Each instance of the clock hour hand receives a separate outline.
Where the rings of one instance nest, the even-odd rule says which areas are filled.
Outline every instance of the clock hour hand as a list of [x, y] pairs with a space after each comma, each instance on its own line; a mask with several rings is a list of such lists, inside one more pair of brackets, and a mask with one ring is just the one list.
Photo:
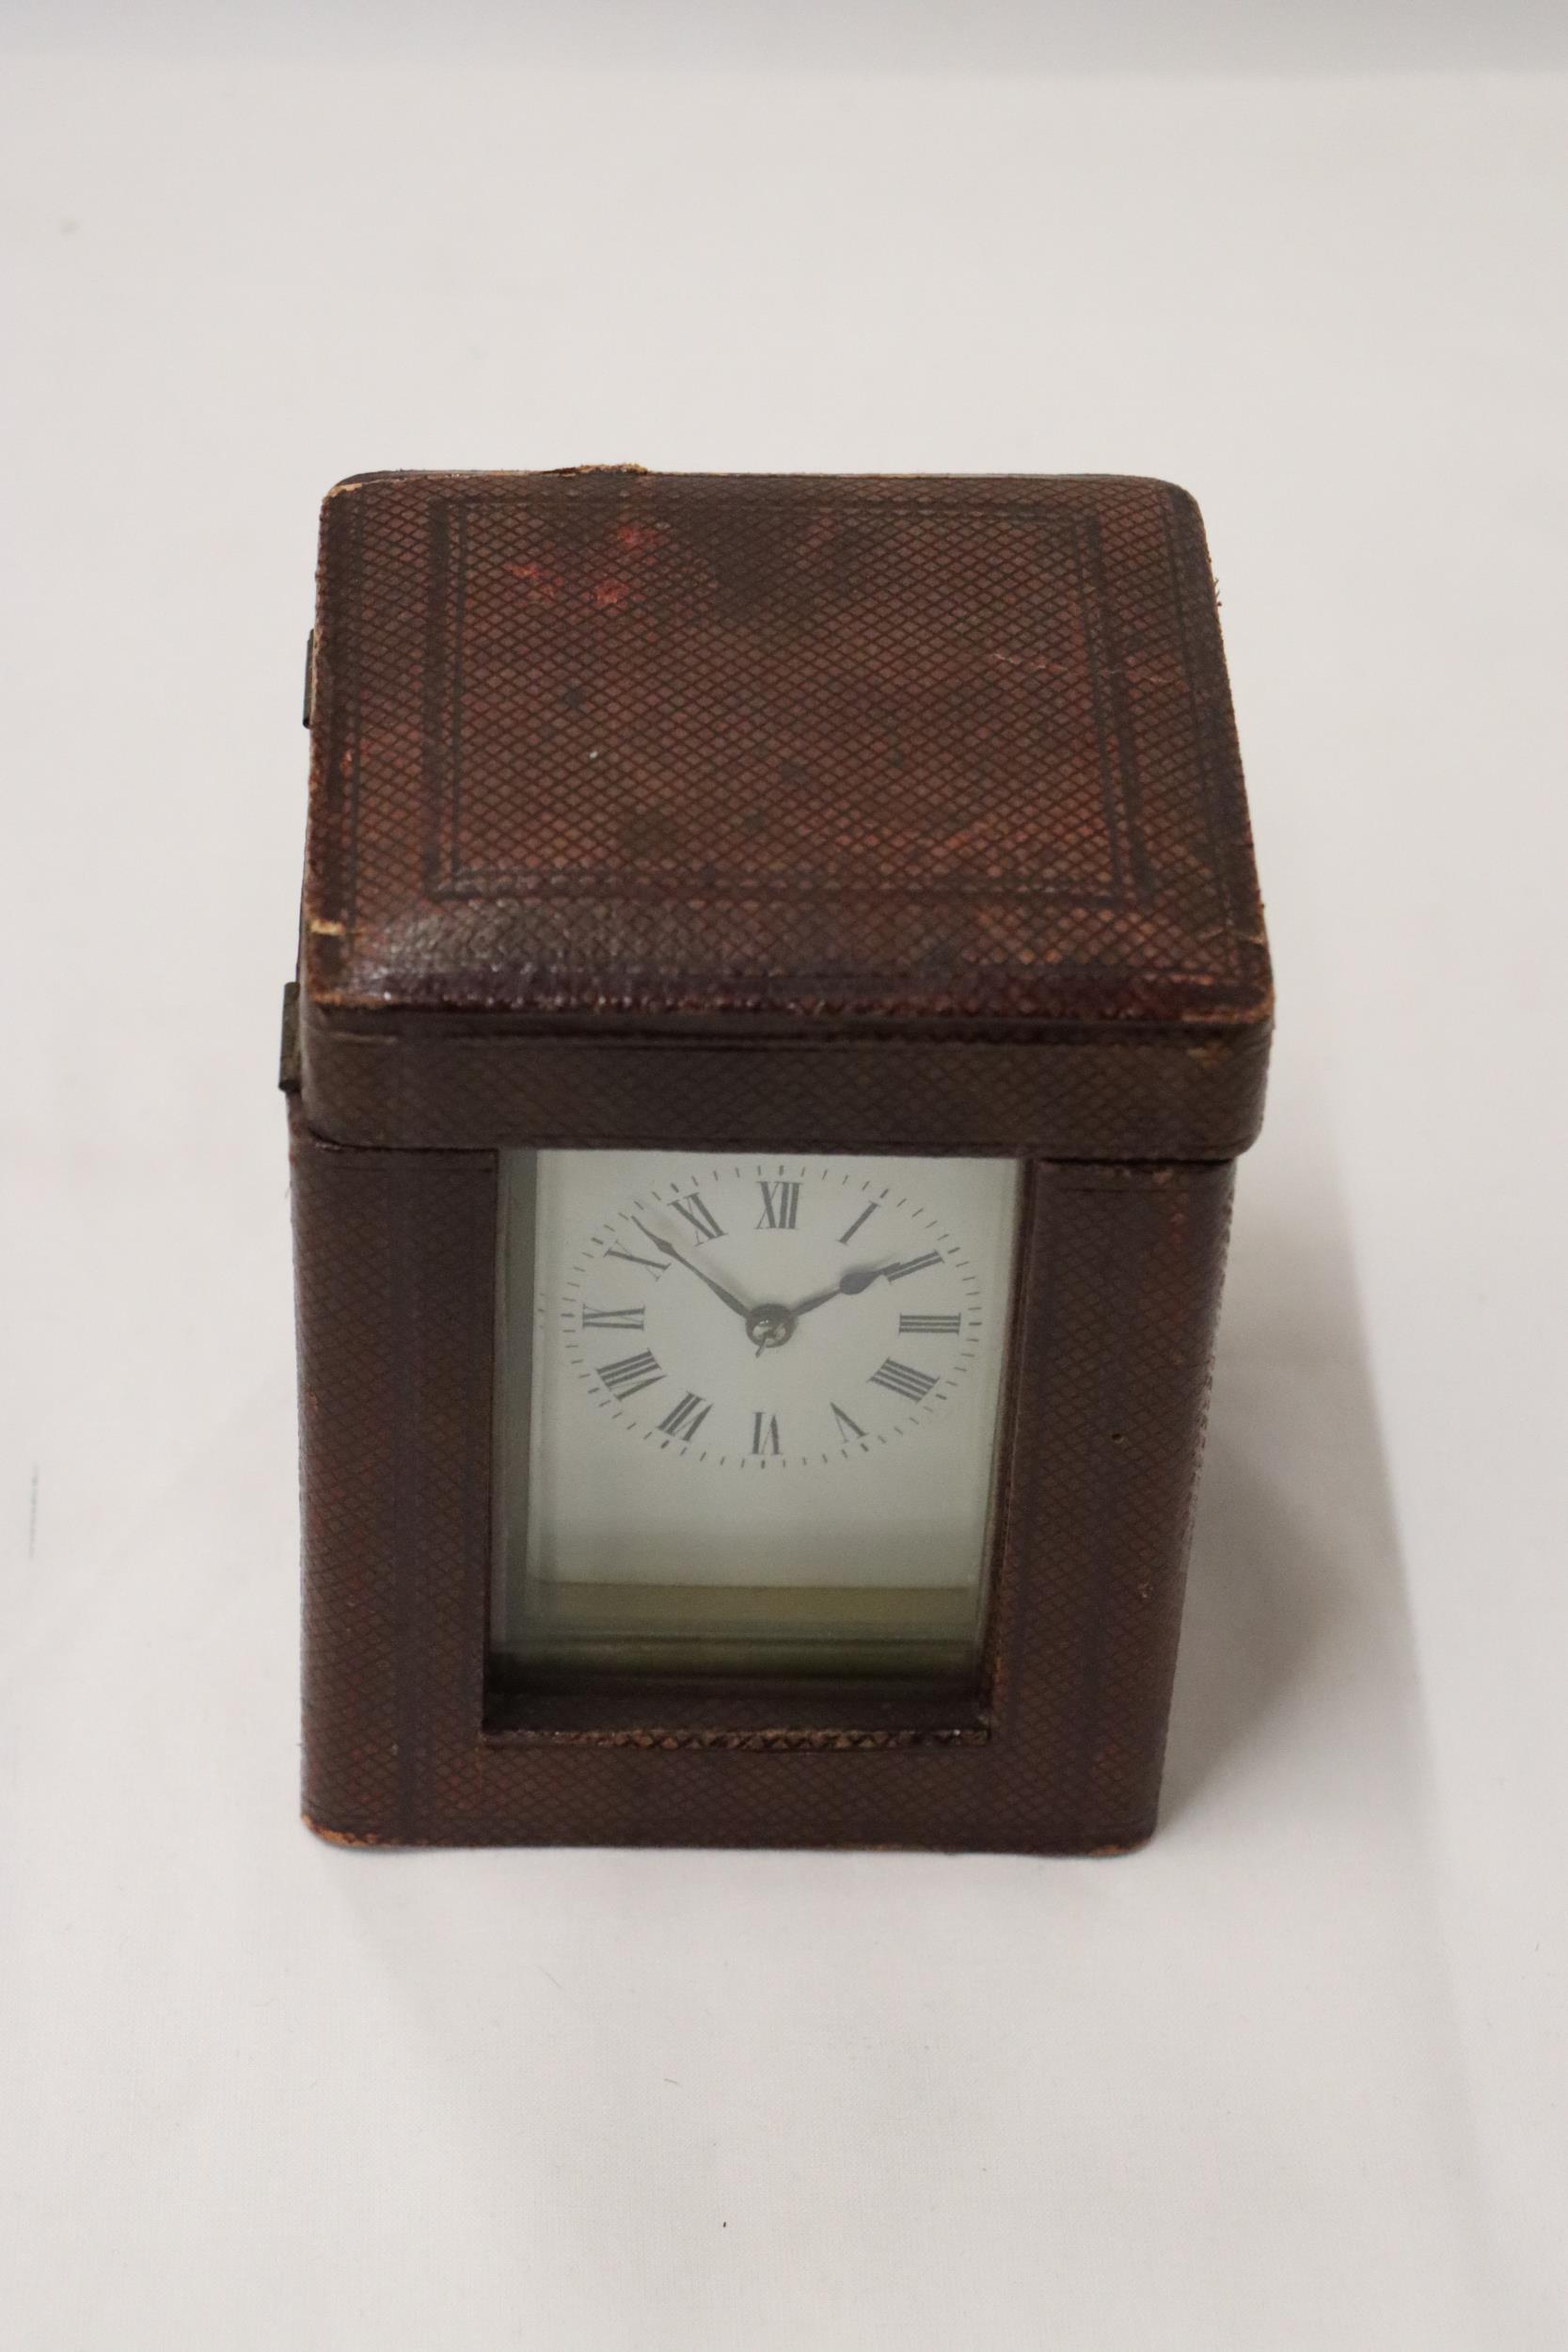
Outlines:
[[854, 1295], [868, 1288], [872, 1282], [894, 1270], [895, 1261], [886, 1265], [847, 1270], [832, 1287], [812, 1295], [790, 1309], [791, 1315], [796, 1319], [842, 1295]]
[[655, 1233], [634, 1216], [632, 1220], [649, 1242], [666, 1257], [684, 1266], [715, 1294], [726, 1307], [744, 1320], [752, 1312], [741, 1300], [690, 1260], [684, 1256], [675, 1245]]

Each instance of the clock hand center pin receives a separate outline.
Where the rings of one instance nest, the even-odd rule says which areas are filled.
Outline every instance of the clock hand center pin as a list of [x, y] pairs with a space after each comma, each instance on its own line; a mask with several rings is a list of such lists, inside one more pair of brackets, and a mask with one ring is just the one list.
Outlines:
[[765, 1350], [784, 1345], [793, 1336], [797, 1319], [795, 1311], [777, 1303], [767, 1303], [753, 1308], [747, 1316], [747, 1335], [754, 1343], [759, 1357]]

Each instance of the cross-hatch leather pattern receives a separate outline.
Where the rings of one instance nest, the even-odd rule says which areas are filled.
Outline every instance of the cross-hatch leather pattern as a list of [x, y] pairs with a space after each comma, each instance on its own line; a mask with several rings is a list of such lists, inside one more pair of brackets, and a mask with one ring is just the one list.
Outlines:
[[[551, 475], [372, 475], [340, 485], [324, 507], [312, 704], [312, 776], [296, 1055], [290, 1046], [304, 1485], [306, 1808], [316, 1827], [352, 1841], [895, 1845], [1073, 1851], [1136, 1844], [1153, 1825], [1235, 1154], [1257, 1132], [1268, 1048], [1270, 980], [1208, 557], [1193, 501], [1155, 481], [684, 478], [617, 469]], [[802, 1725], [737, 1702], [733, 1722], [696, 1721], [657, 1692], [635, 1724], [484, 1725], [498, 1146], [553, 1144], [1009, 1153], [1033, 1164], [1000, 1491], [1006, 1497], [985, 1678], [961, 1724], [889, 1724], [871, 1704]]]
[[865, 1733], [850, 1712], [808, 1736], [752, 1727], [715, 1739], [651, 1702], [638, 1731], [484, 1735], [483, 1675], [489, 1541], [496, 1163], [488, 1152], [343, 1151], [310, 1135], [295, 1097], [291, 1112], [301, 1371], [305, 1613], [305, 1809], [317, 1829], [351, 1842], [910, 1846], [1030, 1851], [1124, 1849], [1147, 1837], [1154, 1822], [1231, 1189], [1230, 1168], [1038, 1168], [1022, 1270], [1021, 1376], [1010, 1406], [1004, 1475], [1010, 1504], [998, 1567], [979, 1738]]
[[340, 1012], [427, 1007], [496, 1015], [829, 1019], [928, 1024], [1078, 1022], [1257, 1025], [1270, 986], [1203, 527], [1187, 495], [1157, 481], [1090, 478], [863, 479], [668, 476], [626, 469], [530, 475], [372, 475], [341, 485], [325, 503], [315, 659], [313, 794], [305, 929], [307, 1005]]

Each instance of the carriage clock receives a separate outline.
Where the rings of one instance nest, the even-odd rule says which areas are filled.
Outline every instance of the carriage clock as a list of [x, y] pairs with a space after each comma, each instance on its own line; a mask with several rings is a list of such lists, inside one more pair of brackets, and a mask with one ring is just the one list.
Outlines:
[[368, 473], [325, 499], [306, 705], [313, 752], [299, 970], [285, 1009], [301, 1375], [306, 1818], [326, 1836], [353, 1843], [570, 1843], [1126, 1851], [1153, 1828], [1235, 1159], [1258, 1129], [1270, 1031], [1269, 971], [1206, 544], [1192, 499], [1154, 479], [671, 476], [626, 466], [537, 473]]

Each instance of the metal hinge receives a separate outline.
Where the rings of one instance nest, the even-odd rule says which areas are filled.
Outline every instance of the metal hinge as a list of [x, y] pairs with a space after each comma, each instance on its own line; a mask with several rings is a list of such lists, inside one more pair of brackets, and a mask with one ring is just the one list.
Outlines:
[[301, 1084], [298, 1029], [298, 1003], [299, 988], [296, 980], [285, 984], [283, 1002], [278, 1077], [279, 1088], [287, 1093], [299, 1093]]

